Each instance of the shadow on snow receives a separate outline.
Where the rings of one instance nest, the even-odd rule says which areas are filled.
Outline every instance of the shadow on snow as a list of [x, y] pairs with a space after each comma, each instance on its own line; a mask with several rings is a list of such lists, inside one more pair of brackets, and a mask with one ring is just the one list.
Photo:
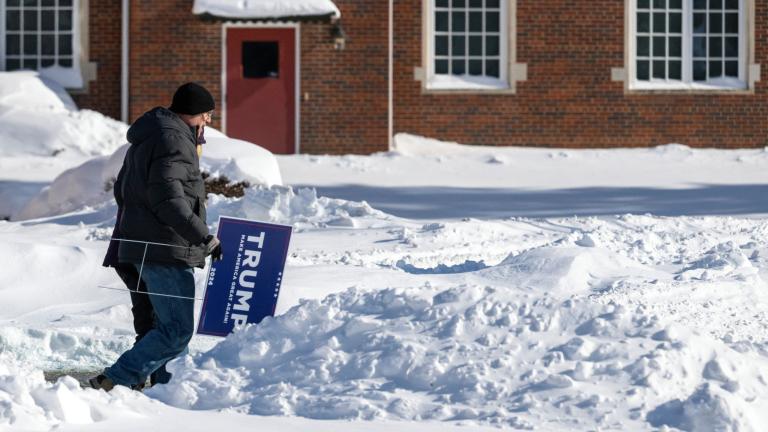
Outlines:
[[[470, 217], [487, 219], [512, 217], [545, 218], [626, 214], [651, 214], [661, 216], [750, 215], [768, 213], [768, 184], [744, 184], [740, 185], [695, 185], [687, 189], [670, 189], [639, 187], [597, 187], [545, 190], [528, 190], [509, 188], [401, 187], [382, 187], [363, 185], [346, 185], [326, 187], [316, 187], [318, 195], [355, 201], [366, 201], [376, 209], [401, 217], [415, 219], [456, 218]], [[314, 187], [307, 185], [292, 185], [295, 187]]]

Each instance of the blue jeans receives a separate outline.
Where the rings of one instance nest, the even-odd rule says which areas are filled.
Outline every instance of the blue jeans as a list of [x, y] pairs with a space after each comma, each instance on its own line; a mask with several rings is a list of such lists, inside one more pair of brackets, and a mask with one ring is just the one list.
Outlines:
[[[159, 295], [149, 295], [155, 314], [155, 326], [129, 350], [122, 354], [115, 364], [107, 368], [104, 373], [116, 384], [130, 387], [144, 382], [148, 376], [160, 368], [167, 362], [185, 351], [194, 331], [194, 302], [195, 288], [193, 268], [181, 266], [169, 265], [145, 264], [141, 276], [147, 287], [147, 291], [152, 294], [161, 294], [185, 297], [189, 298], [168, 297]], [[171, 374], [161, 372], [158, 383], [167, 383]]]

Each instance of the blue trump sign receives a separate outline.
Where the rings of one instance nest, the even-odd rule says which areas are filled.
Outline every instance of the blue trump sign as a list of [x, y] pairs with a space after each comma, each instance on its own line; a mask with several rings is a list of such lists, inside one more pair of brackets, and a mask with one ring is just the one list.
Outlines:
[[210, 266], [202, 310], [197, 332], [205, 335], [227, 336], [236, 326], [260, 322], [263, 318], [274, 314], [281, 284], [292, 229], [290, 226], [271, 224], [221, 216], [219, 220], [217, 236], [222, 244], [223, 258]]

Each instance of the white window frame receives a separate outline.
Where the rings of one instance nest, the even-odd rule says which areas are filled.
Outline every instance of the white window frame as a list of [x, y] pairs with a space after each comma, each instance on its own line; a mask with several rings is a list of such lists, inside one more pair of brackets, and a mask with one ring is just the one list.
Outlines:
[[[424, 0], [425, 28], [425, 55], [424, 68], [426, 75], [424, 82], [424, 88], [428, 91], [451, 91], [456, 90], [461, 91], [488, 92], [515, 89], [512, 85], [514, 80], [510, 80], [510, 66], [514, 61], [513, 52], [510, 48], [513, 44], [510, 30], [513, 26], [512, 20], [514, 8], [514, 0], [500, 0], [499, 57], [499, 79], [493, 78], [482, 75], [476, 76], [469, 75], [468, 69], [466, 74], [461, 76], [435, 73], [435, 0]], [[465, 32], [469, 34], [468, 21]], [[485, 28], [481, 34], [485, 37]], [[449, 14], [449, 24], [452, 19]], [[470, 46], [466, 46], [467, 53]], [[448, 0], [450, 5], [452, 0]]]
[[693, 80], [693, 20], [694, 16], [693, 7], [693, 0], [682, 0], [682, 12], [683, 16], [682, 31], [682, 81], [653, 78], [652, 63], [650, 67], [650, 80], [637, 80], [637, 0], [627, 0], [629, 4], [628, 9], [628, 44], [629, 52], [627, 68], [629, 80], [628, 90], [664, 90], [743, 91], [751, 86], [749, 74], [751, 59], [749, 48], [753, 39], [750, 34], [751, 28], [750, 16], [752, 9], [750, 4], [751, 0], [739, 0], [739, 66], [738, 80], [733, 78], [702, 82]]
[[[50, 79], [69, 89], [82, 89], [85, 85], [81, 66], [83, 54], [81, 44], [82, 31], [81, 8], [81, 0], [72, 0], [72, 32], [72, 67], [63, 67], [58, 64], [58, 55], [54, 56], [54, 66], [45, 68], [40, 67], [36, 70], [42, 77]], [[6, 71], [6, 20], [7, 0], [0, 0], [0, 70]], [[58, 17], [59, 5], [55, 6], [39, 6], [33, 9], [40, 10], [44, 9], [56, 11]], [[36, 56], [39, 62], [42, 56], [42, 44], [38, 42], [38, 51]], [[57, 26], [53, 31], [57, 46], [58, 44], [59, 30]], [[40, 14], [38, 14], [38, 32], [41, 32]], [[23, 15], [23, 0], [21, 0], [19, 9]]]

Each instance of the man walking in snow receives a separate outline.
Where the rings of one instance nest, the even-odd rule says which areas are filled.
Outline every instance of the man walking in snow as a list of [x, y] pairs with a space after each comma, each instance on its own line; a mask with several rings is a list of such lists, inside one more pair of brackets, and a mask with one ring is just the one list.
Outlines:
[[[205, 187], [199, 168], [199, 147], [205, 125], [210, 122], [215, 103], [210, 93], [203, 87], [194, 83], [187, 83], [178, 88], [169, 109], [158, 107], [146, 113], [131, 126], [127, 135], [130, 145], [114, 188], [121, 212], [118, 230], [123, 239], [118, 246], [118, 262], [134, 266], [145, 284], [154, 313], [154, 326], [112, 365], [89, 381], [92, 387], [109, 391], [117, 384], [139, 389], [148, 376], [185, 350], [193, 334], [194, 280], [194, 267], [204, 267], [206, 255], [211, 255], [214, 260], [221, 258], [221, 246], [218, 240], [208, 232], [205, 207]], [[171, 377], [166, 372], [156, 382], [167, 383]]]

